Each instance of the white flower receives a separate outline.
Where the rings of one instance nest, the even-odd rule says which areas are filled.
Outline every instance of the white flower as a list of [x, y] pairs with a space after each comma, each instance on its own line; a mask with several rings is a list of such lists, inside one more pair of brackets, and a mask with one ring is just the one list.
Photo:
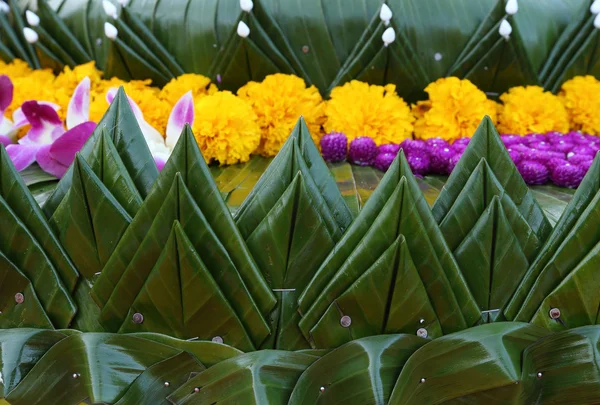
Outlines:
[[396, 38], [395, 30], [391, 27], [388, 27], [384, 32], [382, 36], [382, 39], [386, 47], [390, 44], [394, 42]]
[[29, 25], [33, 27], [37, 27], [40, 23], [40, 19], [38, 15], [33, 12], [29, 10], [27, 10], [26, 13], [26, 19]]
[[24, 27], [23, 32], [25, 38], [28, 43], [32, 44], [36, 43], [39, 39], [39, 37], [37, 33], [32, 29], [28, 27]]
[[509, 15], [513, 15], [517, 13], [518, 11], [518, 4], [517, 0], [508, 0], [508, 1], [505, 8], [505, 12]]
[[252, 11], [254, 5], [252, 0], [240, 0], [240, 7], [243, 11], [248, 12], [248, 13]]
[[118, 34], [118, 29], [113, 25], [107, 22], [105, 22], [104, 27], [105, 36], [111, 40], [115, 40], [117, 38]]
[[240, 37], [245, 38], [250, 34], [250, 29], [247, 24], [242, 21], [240, 21], [237, 28], [237, 33]]
[[114, 19], [118, 18], [118, 11], [116, 6], [108, 0], [103, 0], [102, 4], [106, 15]]
[[380, 13], [380, 17], [381, 21], [383, 21], [386, 26], [389, 25], [391, 18], [392, 20], [393, 15], [392, 11], [388, 5], [384, 3], [381, 8]]
[[505, 19], [501, 22], [499, 29], [499, 34], [507, 40], [508, 40], [512, 32], [512, 27], [509, 22]]

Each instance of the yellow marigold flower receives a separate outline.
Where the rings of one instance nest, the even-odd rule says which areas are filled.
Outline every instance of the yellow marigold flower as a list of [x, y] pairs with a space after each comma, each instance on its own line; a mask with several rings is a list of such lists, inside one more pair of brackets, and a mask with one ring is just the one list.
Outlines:
[[345, 133], [349, 140], [362, 136], [370, 136], [377, 144], [398, 143], [412, 136], [414, 118], [408, 106], [397, 94], [395, 85], [389, 84], [384, 87], [353, 80], [340, 87], [333, 88], [330, 99], [326, 104], [327, 121], [324, 125], [326, 132], [336, 131]]
[[543, 133], [551, 131], [567, 132], [569, 128], [569, 123], [567, 111], [558, 97], [549, 92], [545, 92], [540, 86], [530, 86], [524, 87], [520, 86], [511, 88], [508, 92], [500, 96], [503, 104], [498, 117], [499, 121], [498, 128], [500, 132], [512, 134]]
[[215, 159], [222, 165], [249, 161], [251, 155], [259, 145], [261, 136], [260, 128], [257, 122], [257, 117], [252, 108], [247, 102], [227, 91], [223, 91], [199, 99], [195, 104], [195, 116], [193, 131], [199, 146], [205, 158], [209, 162]]
[[594, 76], [578, 76], [564, 83], [558, 95], [568, 113], [571, 130], [579, 130], [589, 134], [600, 135], [600, 82]]
[[435, 138], [437, 137], [450, 140], [472, 135], [485, 115], [489, 115], [494, 122], [496, 121], [496, 105], [492, 100], [488, 100], [485, 94], [468, 80], [462, 80], [455, 77], [440, 78], [427, 86], [425, 90], [429, 95], [429, 100], [419, 102], [412, 106], [412, 112], [416, 118], [415, 127], [415, 137], [421, 139]]
[[32, 70], [27, 63], [20, 59], [16, 59], [11, 62], [7, 63], [0, 61], [0, 74], [4, 74], [8, 76], [13, 80], [20, 77], [24, 77], [30, 74]]
[[219, 89], [213, 84], [211, 84], [210, 78], [197, 74], [185, 74], [171, 80], [162, 90], [160, 95], [161, 99], [167, 101], [170, 105], [174, 106], [183, 95], [189, 91], [192, 91], [192, 95], [195, 101], [204, 96], [215, 93]]
[[261, 129], [262, 135], [258, 153], [267, 156], [275, 156], [288, 137], [300, 116], [304, 117], [314, 141], [318, 146], [320, 137], [321, 127], [325, 121], [324, 104], [316, 86], [306, 87], [304, 80], [294, 75], [275, 74], [266, 77], [262, 83], [250, 82], [238, 90], [238, 96], [248, 102], [253, 108], [258, 118], [258, 123]]
[[[11, 77], [14, 87], [13, 100], [6, 112], [6, 116], [9, 116], [26, 101], [32, 100], [53, 102], [58, 104], [55, 89], [53, 85], [54, 77], [53, 73], [49, 70], [33, 70], [28, 75], [15, 78]], [[59, 114], [64, 120], [66, 106], [61, 106], [61, 110], [59, 110]]]

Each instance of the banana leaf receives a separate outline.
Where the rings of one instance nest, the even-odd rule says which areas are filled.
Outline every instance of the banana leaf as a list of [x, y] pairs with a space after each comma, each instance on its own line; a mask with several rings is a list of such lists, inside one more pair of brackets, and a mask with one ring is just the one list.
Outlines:
[[264, 350], [239, 356], [222, 362], [202, 372], [188, 381], [167, 398], [171, 403], [179, 405], [187, 404], [204, 405], [219, 403], [258, 405], [266, 404], [273, 405], [287, 405], [291, 393], [299, 377], [318, 357], [308, 354], [271, 350]]
[[596, 326], [587, 326], [553, 334], [541, 339], [526, 348], [523, 354], [523, 383], [531, 388], [536, 393], [530, 400], [539, 403], [588, 404], [597, 403], [600, 396], [600, 372], [597, 360], [600, 335], [600, 328]]
[[58, 74], [64, 70], [66, 63], [49, 48], [40, 41], [38, 41], [32, 45], [37, 58], [42, 65], [46, 68], [50, 69], [54, 74]]
[[[411, 258], [404, 235], [400, 235], [380, 257], [361, 275], [344, 273], [344, 277], [358, 277], [355, 282], [332, 303], [316, 325], [311, 329], [310, 333], [316, 346], [334, 348], [354, 339], [382, 334], [401, 333], [415, 333], [419, 329], [427, 331], [428, 337], [435, 338], [442, 335], [440, 323], [429, 299], [427, 292]], [[350, 326], [340, 325], [343, 316], [349, 316], [351, 320]], [[334, 282], [341, 283], [337, 277]]]
[[50, 181], [33, 185], [29, 187], [29, 189], [33, 197], [37, 204], [41, 207], [54, 191], [58, 183], [58, 179], [53, 181]]
[[350, 342], [325, 355], [309, 366], [299, 379], [290, 398], [289, 405], [316, 404], [338, 405], [352, 403], [357, 403], [383, 405], [387, 404], [394, 385], [404, 365], [417, 349], [423, 346], [427, 341], [415, 336], [400, 334], [402, 335], [385, 335], [369, 337]]
[[[240, 320], [199, 256], [179, 222], [175, 221], [170, 235], [155, 265], [140, 292], [132, 305], [126, 320], [121, 327], [120, 333], [149, 331], [172, 335], [182, 339], [194, 338], [209, 340], [218, 335], [227, 344], [249, 352], [255, 349]], [[144, 317], [143, 323], [139, 325], [130, 321], [135, 313], [141, 313]]]
[[[31, 68], [35, 69], [39, 69], [41, 66], [32, 44], [25, 40], [23, 30], [25, 27], [21, 9], [15, 0], [8, 0], [8, 4], [10, 8], [10, 14], [14, 30], [13, 36], [19, 41], [20, 45], [14, 44], [20, 50], [24, 51], [25, 60], [29, 63]], [[4, 26], [5, 31], [8, 29]]]
[[191, 355], [185, 352], [179, 354], [155, 364], [142, 373], [130, 386], [126, 393], [115, 405], [143, 405], [147, 404], [166, 405], [170, 405], [166, 399], [175, 389], [186, 382], [192, 373], [199, 373], [206, 368]]
[[230, 346], [210, 341], [201, 341], [192, 339], [188, 340], [182, 340], [164, 335], [152, 333], [136, 333], [128, 335], [149, 340], [167, 345], [179, 350], [187, 352], [195, 356], [201, 363], [207, 367], [211, 367], [221, 362], [232, 358], [241, 355], [241, 351]]
[[[515, 204], [518, 210], [529, 225], [534, 231], [538, 239], [543, 242], [548, 238], [552, 228], [548, 220], [529, 189], [517, 170], [498, 134], [490, 118], [486, 116], [476, 131], [462, 157], [450, 175], [432, 209], [433, 216], [440, 225], [449, 212], [467, 183], [470, 176], [482, 159], [486, 161], [504, 192]], [[467, 217], [463, 220], [473, 220]]]
[[76, 307], [70, 295], [70, 290], [65, 287], [60, 276], [41, 246], [26, 226], [18, 217], [8, 204], [4, 198], [0, 197], [0, 221], [2, 228], [0, 235], [0, 251], [11, 262], [30, 280], [39, 299], [45, 311], [55, 327], [64, 328], [70, 323], [76, 311]]
[[[96, 143], [105, 130], [111, 139], [119, 155], [128, 174], [131, 178], [142, 199], [147, 196], [158, 175], [158, 171], [143, 135], [122, 88], [120, 88], [113, 102], [80, 152], [82, 156], [93, 169], [99, 164], [95, 159], [87, 160], [93, 155]], [[72, 166], [62, 178], [53, 194], [44, 205], [43, 209], [46, 217], [50, 218], [71, 187], [73, 173]]]
[[[580, 263], [584, 269], [588, 265], [586, 257], [594, 248], [600, 240], [597, 224], [599, 223], [598, 206], [600, 206], [600, 176], [600, 158], [596, 158], [588, 173], [558, 222], [538, 258], [529, 269], [519, 289], [519, 294], [513, 298], [509, 307], [516, 320], [530, 320], [548, 295], [575, 270]], [[579, 299], [573, 295], [573, 300]]]
[[2, 384], [0, 384], [0, 398], [4, 398], [13, 391], [50, 348], [67, 336], [62, 333], [57, 331], [24, 328], [17, 329], [4, 329], [0, 330], [0, 362], [2, 378]]
[[263, 347], [294, 350], [310, 347], [297, 326], [299, 315], [297, 311], [297, 299], [322, 261], [333, 248], [350, 222], [351, 214], [310, 136], [305, 121], [301, 118], [281, 150], [271, 163], [250, 194], [236, 213], [236, 222], [248, 246], [270, 287], [277, 292], [279, 305], [271, 317], [273, 334]]
[[[51, 347], [46, 353], [31, 369], [21, 381], [5, 398], [12, 405], [26, 404], [30, 405], [59, 403], [76, 403], [89, 399], [93, 403], [113, 403], [119, 400], [126, 392], [129, 386], [148, 368], [162, 361], [177, 355], [179, 351], [166, 345], [131, 336], [96, 333], [76, 334], [62, 339]], [[102, 359], [110, 359], [110, 362], [103, 362]], [[46, 381], [42, 385], [39, 381]]]
[[245, 314], [243, 321], [253, 339], [255, 345], [259, 345], [269, 332], [267, 326], [262, 317], [270, 312], [275, 304], [275, 298], [262, 277], [221, 198], [189, 127], [184, 132], [154, 186], [93, 287], [92, 296], [103, 309], [103, 323], [112, 330], [118, 329], [123, 322], [129, 308], [159, 256], [171, 230], [174, 220], [180, 220], [188, 236], [192, 237], [192, 243], [238, 313]]
[[84, 160], [77, 153], [73, 166], [72, 186], [55, 211], [49, 221], [62, 244], [77, 267], [80, 274], [89, 280], [103, 268], [132, 219], [129, 215], [120, 205]]
[[37, 5], [37, 13], [40, 18], [42, 27], [47, 34], [47, 38], [52, 38], [65, 52], [74, 64], [82, 64], [91, 60], [90, 56], [76, 37], [70, 30], [60, 17], [56, 13], [49, 4], [47, 0], [38, 0]]
[[[28, 189], [21, 175], [17, 172], [3, 146], [0, 146], [0, 196], [37, 241], [54, 267], [68, 291], [73, 291], [77, 282], [79, 275], [73, 264], [69, 259], [65, 250], [51, 230], [38, 204]], [[46, 179], [44, 175], [36, 175], [35, 180]], [[34, 183], [33, 177], [25, 177], [25, 180]]]
[[[17, 328], [30, 328], [53, 329], [52, 323], [48, 317], [38, 299], [34, 289], [29, 279], [12, 263], [0, 251], [0, 308], [2, 308], [0, 319], [0, 328], [4, 329]], [[15, 302], [15, 295], [21, 293], [26, 299], [21, 303]]]
[[[39, 39], [35, 46], [41, 45], [40, 50], [36, 49], [39, 56], [39, 51], [43, 49], [48, 49], [48, 54], [57, 58], [63, 65], [67, 65], [72, 68], [76, 66], [77, 64], [69, 54], [51, 35], [43, 26], [39, 25], [32, 28], [38, 35]], [[59, 73], [60, 71], [55, 70], [55, 73]], [[43, 65], [42, 58], [40, 60]]]
[[349, 164], [345, 162], [339, 163], [326, 163], [332, 175], [353, 218], [357, 216], [361, 207], [361, 201], [358, 192], [358, 186], [354, 177], [353, 171], [353, 167]]
[[394, 387], [389, 403], [391, 405], [403, 405], [446, 402], [499, 404], [516, 403], [533, 403], [529, 387], [522, 383], [521, 360], [522, 352], [531, 344], [550, 333], [544, 329], [533, 325], [518, 323], [495, 323], [476, 327], [434, 340], [421, 348], [406, 362]]
[[151, 80], [152, 84], [161, 87], [168, 83], [171, 77], [166, 76], [156, 67], [149, 61], [147, 55], [140, 55], [124, 41], [119, 36], [110, 42], [110, 47], [116, 48], [111, 52], [120, 54], [120, 60], [123, 61], [125, 69], [128, 73], [127, 76], [121, 77], [117, 72], [110, 70], [106, 73], [111, 77], [116, 76], [123, 80], [130, 80], [136, 77], [136, 72], [144, 72], [144, 77]]
[[380, 184], [336, 247], [323, 263], [299, 299], [299, 308], [303, 318], [299, 325], [306, 338], [335, 298], [349, 287], [351, 282], [370, 267], [401, 233], [405, 236], [408, 249], [439, 320], [444, 333], [460, 330], [475, 323], [479, 317], [477, 306], [431, 214], [429, 207], [421, 193], [402, 151], [391, 165]]

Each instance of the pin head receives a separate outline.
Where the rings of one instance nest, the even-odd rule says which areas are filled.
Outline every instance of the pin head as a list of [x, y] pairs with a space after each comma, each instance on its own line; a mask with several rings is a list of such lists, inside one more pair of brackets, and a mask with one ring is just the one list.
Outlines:
[[170, 383], [168, 382], [164, 382], [164, 386], [167, 387], [171, 386], [170, 385]]
[[542, 372], [538, 372], [537, 374], [537, 378], [542, 378], [543, 374]]
[[302, 52], [306, 54], [309, 52], [309, 47], [306, 45], [302, 47]]
[[197, 387], [194, 388], [194, 393], [196, 393], [200, 392], [200, 389]]
[[426, 338], [428, 337], [428, 333], [427, 329], [423, 328], [419, 328], [416, 333], [417, 335], [418, 336], [422, 338]]
[[551, 319], [556, 319], [560, 318], [561, 313], [559, 308], [551, 308], [549, 312], [549, 315]]
[[218, 336], [216, 336], [212, 338], [212, 342], [219, 343], [223, 344], [222, 343], [224, 342], [222, 337]]
[[425, 383], [426, 379], [425, 378], [421, 378], [420, 381], [420, 383]]
[[142, 314], [140, 313], [134, 313], [132, 317], [132, 321], [136, 324], [142, 324], [144, 320], [144, 318]]
[[320, 392], [325, 392], [325, 387], [323, 386], [320, 387]]
[[24, 295], [22, 293], [19, 293], [15, 294], [15, 302], [18, 304], [22, 304], [24, 301]]
[[340, 321], [340, 325], [345, 328], [347, 328], [351, 325], [352, 321], [350, 316], [346, 315], [345, 315], [341, 317]]
[[80, 375], [81, 374], [75, 373], [72, 375], [73, 380], [74, 379], [78, 379]]

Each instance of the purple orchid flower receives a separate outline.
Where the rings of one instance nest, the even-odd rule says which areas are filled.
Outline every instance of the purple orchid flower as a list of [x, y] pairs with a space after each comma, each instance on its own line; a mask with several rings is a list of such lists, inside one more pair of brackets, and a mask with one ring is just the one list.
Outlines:
[[73, 161], [76, 153], [80, 150], [97, 125], [89, 121], [90, 81], [86, 76], [78, 85], [70, 101], [67, 112], [67, 130], [63, 127], [63, 123], [56, 112], [58, 106], [48, 103], [33, 101], [26, 101], [14, 115], [17, 125], [28, 124], [32, 127], [23, 138], [19, 139], [18, 144], [11, 144], [7, 146], [7, 151], [17, 170], [22, 171], [36, 161], [44, 171], [57, 177], [61, 178]]
[[17, 137], [18, 129], [27, 124], [27, 122], [23, 122], [20, 116], [21, 110], [19, 109], [13, 113], [13, 120], [4, 117], [4, 113], [11, 103], [13, 99], [14, 87], [12, 82], [7, 75], [0, 75], [0, 144], [7, 146], [17, 142]]
[[[192, 126], [194, 121], [194, 105], [192, 93], [191, 90], [180, 98], [173, 108], [169, 117], [166, 130], [166, 139], [144, 119], [143, 113], [135, 101], [128, 97], [129, 103], [145, 138], [151, 153], [156, 163], [159, 170], [162, 170], [171, 153], [177, 142], [186, 123]], [[117, 88], [113, 88], [108, 91], [107, 96], [107, 102], [112, 103], [117, 92]]]

